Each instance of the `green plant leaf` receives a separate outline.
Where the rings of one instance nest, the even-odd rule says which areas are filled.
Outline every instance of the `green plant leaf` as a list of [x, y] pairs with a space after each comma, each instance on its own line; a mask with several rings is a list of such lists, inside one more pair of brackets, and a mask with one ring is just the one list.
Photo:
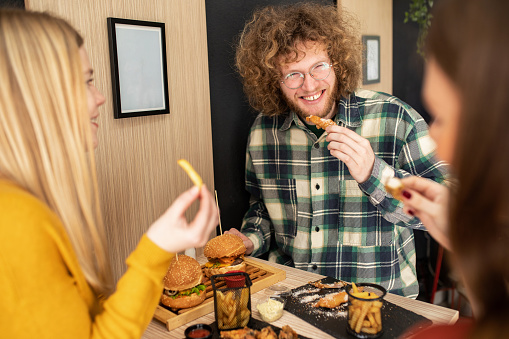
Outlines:
[[417, 53], [424, 57], [424, 45], [426, 38], [428, 29], [431, 24], [432, 15], [430, 12], [434, 2], [433, 0], [410, 0], [409, 10], [405, 12], [405, 17], [403, 22], [408, 24], [409, 20], [418, 24], [419, 26], [419, 33], [418, 38], [416, 43], [417, 47]]

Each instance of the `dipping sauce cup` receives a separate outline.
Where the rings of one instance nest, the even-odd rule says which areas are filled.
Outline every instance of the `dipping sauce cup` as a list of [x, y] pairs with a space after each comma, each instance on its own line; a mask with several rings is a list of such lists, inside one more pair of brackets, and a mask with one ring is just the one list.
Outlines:
[[211, 339], [212, 337], [212, 329], [209, 325], [205, 324], [196, 324], [189, 327], [185, 330], [185, 333], [186, 339]]
[[285, 300], [278, 296], [271, 296], [262, 299], [257, 303], [257, 308], [263, 321], [270, 323], [275, 321], [279, 319], [283, 315], [283, 311], [285, 304]]
[[245, 285], [245, 280], [244, 271], [230, 271], [226, 273], [239, 273], [238, 275], [228, 276], [224, 278], [228, 288], [233, 288], [244, 287]]
[[376, 284], [366, 283], [352, 284], [345, 287], [348, 297], [348, 319], [347, 332], [357, 338], [377, 338], [383, 334], [382, 318], [382, 313], [383, 299], [386, 294], [386, 289]]

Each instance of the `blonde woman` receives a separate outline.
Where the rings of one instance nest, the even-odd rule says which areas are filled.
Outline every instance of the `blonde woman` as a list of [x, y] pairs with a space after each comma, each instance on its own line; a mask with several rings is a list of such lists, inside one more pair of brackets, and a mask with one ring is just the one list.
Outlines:
[[[98, 107], [106, 101], [93, 84], [93, 72], [80, 35], [66, 22], [46, 14], [12, 10], [0, 10], [0, 291], [0, 322], [1, 336], [7, 338], [139, 338], [151, 319], [162, 290], [162, 280], [173, 254], [191, 247], [203, 246], [217, 223], [217, 215], [212, 196], [207, 189], [194, 187], [177, 198], [171, 207], [151, 226], [127, 261], [128, 269], [114, 289], [99, 205], [93, 149], [97, 144], [97, 127]], [[186, 222], [185, 211], [197, 198], [201, 201], [199, 210], [193, 222]]]

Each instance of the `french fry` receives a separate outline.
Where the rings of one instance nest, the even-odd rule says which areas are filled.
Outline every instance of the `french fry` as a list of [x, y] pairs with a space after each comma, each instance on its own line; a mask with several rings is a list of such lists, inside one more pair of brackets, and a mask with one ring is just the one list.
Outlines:
[[249, 321], [250, 315], [251, 314], [248, 308], [249, 298], [249, 289], [240, 290], [226, 291], [224, 294], [220, 291], [217, 292], [217, 299], [218, 305], [217, 309], [218, 329], [228, 329], [246, 326]]
[[359, 333], [362, 327], [365, 316], [366, 318], [367, 313], [371, 306], [371, 303], [369, 302], [364, 302], [362, 306], [360, 314], [356, 325], [355, 326], [355, 332], [358, 333]]
[[231, 304], [232, 300], [232, 297], [233, 293], [229, 292], [228, 292], [225, 298], [224, 302], [228, 304]]
[[357, 287], [355, 283], [352, 282], [352, 285], [353, 293], [357, 293], [359, 292]]
[[[372, 300], [380, 297], [372, 292], [365, 292], [360, 288], [352, 284], [352, 290], [349, 294], [354, 297], [349, 299], [350, 304], [348, 313], [349, 319], [348, 323], [351, 330], [357, 333], [374, 334], [378, 333], [382, 330], [381, 309], [383, 302], [378, 300]], [[355, 293], [354, 289], [358, 289]]]
[[376, 321], [379, 327], [381, 328], [382, 324], [381, 315], [381, 313], [379, 309], [378, 312], [375, 312], [374, 315]]
[[184, 169], [184, 170], [190, 178], [194, 184], [200, 188], [203, 183], [202, 179], [200, 176], [194, 169], [188, 161], [184, 159], [181, 159], [176, 162]]
[[227, 319], [228, 321], [226, 322], [230, 323], [232, 322], [235, 315], [235, 314], [234, 312], [230, 312]]
[[350, 294], [354, 296], [355, 297], [365, 299], [377, 299], [379, 296], [373, 293], [369, 292], [354, 292]]
[[241, 293], [241, 307], [243, 308], [247, 308], [247, 305], [249, 301], [249, 290], [247, 289], [243, 289]]
[[220, 301], [223, 301], [224, 299], [224, 295], [221, 291], [217, 291], [217, 295], [218, 295]]
[[362, 327], [360, 331], [364, 333], [370, 334], [374, 334], [378, 333], [378, 332], [377, 328], [366, 327]]
[[355, 308], [351, 321], [351, 326], [349, 326], [353, 329], [355, 328], [355, 324], [356, 324], [361, 312], [361, 309], [359, 308]]
[[372, 307], [368, 313], [368, 319], [370, 323], [370, 326], [367, 327], [371, 327], [376, 328], [378, 327], [378, 325], [373, 315], [373, 312], [371, 310], [374, 308]]

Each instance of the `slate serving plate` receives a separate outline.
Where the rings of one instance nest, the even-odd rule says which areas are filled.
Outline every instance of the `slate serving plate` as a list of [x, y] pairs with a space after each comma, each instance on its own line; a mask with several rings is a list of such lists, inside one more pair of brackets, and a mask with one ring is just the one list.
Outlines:
[[[254, 318], [251, 318], [247, 326], [248, 327], [252, 329], [259, 330], [260, 330], [270, 325], [277, 335], [279, 335], [280, 330], [282, 329], [278, 327], [262, 321], [258, 320]], [[209, 324], [212, 328], [212, 338], [215, 339], [219, 339], [220, 337], [219, 331], [217, 327], [217, 322], [212, 322], [214, 323]], [[309, 338], [298, 334], [299, 339], [311, 339]]]
[[[355, 337], [347, 333], [347, 312], [346, 303], [334, 309], [320, 308], [312, 307], [319, 299], [327, 294], [341, 292], [345, 288], [319, 289], [310, 284], [306, 284], [292, 290], [286, 297], [286, 301], [285, 310], [295, 315], [325, 332], [337, 338], [351, 339]], [[396, 338], [408, 331], [409, 327], [416, 330], [432, 325], [432, 321], [420, 315], [384, 300], [384, 305], [382, 309], [383, 335], [379, 338]], [[329, 277], [318, 280], [325, 284], [338, 282], [339, 280]]]

